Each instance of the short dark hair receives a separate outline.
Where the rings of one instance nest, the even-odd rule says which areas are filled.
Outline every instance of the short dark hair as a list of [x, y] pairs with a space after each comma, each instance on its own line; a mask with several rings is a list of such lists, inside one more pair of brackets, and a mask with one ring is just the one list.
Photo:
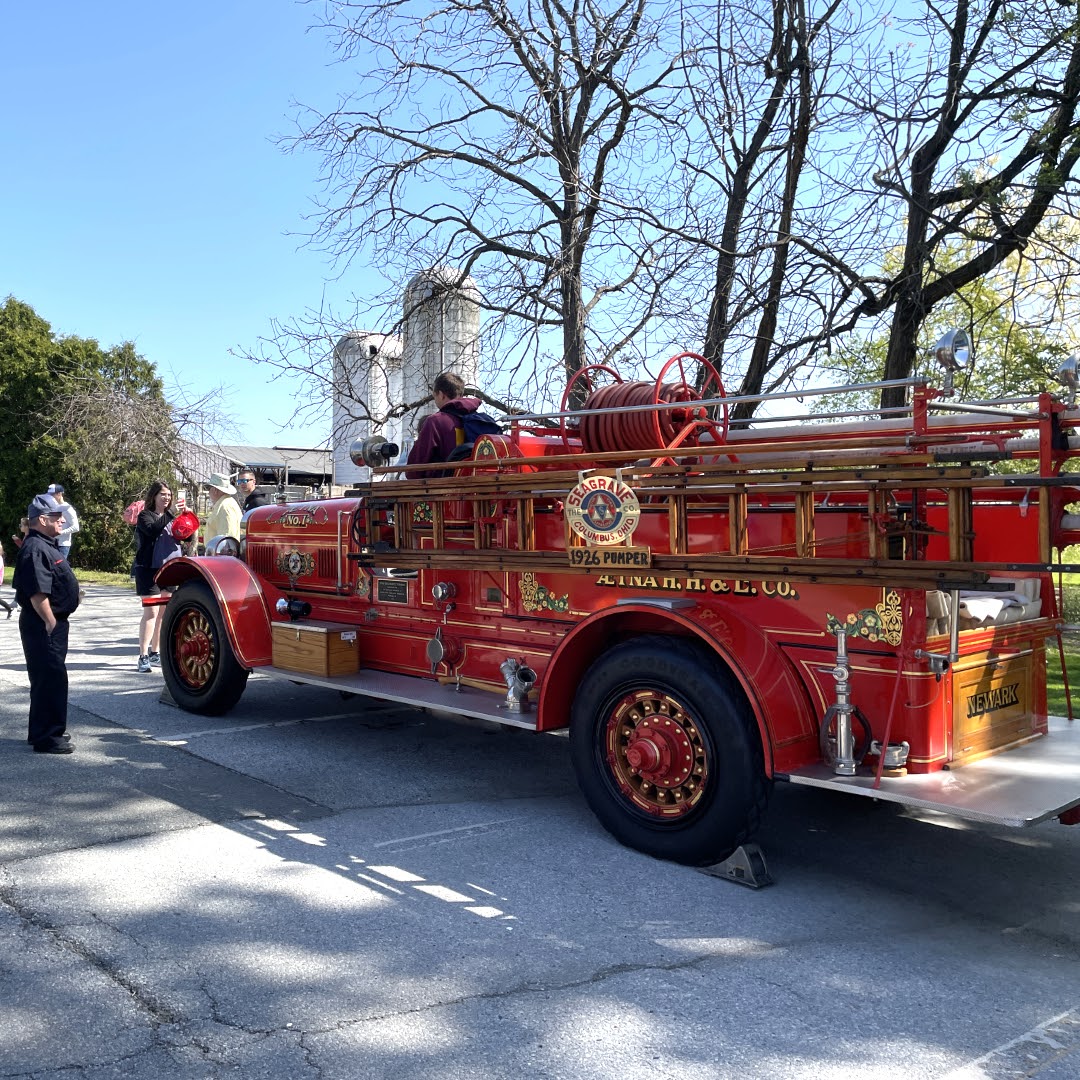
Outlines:
[[432, 393], [439, 392], [444, 394], [452, 400], [462, 397], [466, 387], [460, 376], [452, 372], [442, 372], [435, 379], [432, 386]]

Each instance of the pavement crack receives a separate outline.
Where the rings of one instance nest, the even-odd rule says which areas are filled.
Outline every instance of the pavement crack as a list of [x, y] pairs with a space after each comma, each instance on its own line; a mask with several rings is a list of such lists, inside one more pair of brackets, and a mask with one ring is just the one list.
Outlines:
[[325, 1034], [358, 1025], [411, 1016], [421, 1015], [441, 1009], [481, 1001], [495, 1001], [532, 994], [549, 994], [598, 985], [620, 976], [642, 972], [675, 972], [686, 971], [705, 966], [722, 958], [711, 954], [676, 961], [635, 964], [621, 963], [601, 968], [589, 975], [552, 984], [534, 984], [522, 982], [498, 991], [464, 995], [407, 1009], [369, 1015], [362, 1018], [343, 1020], [323, 1029], [309, 1028], [304, 1032], [309, 1035]]
[[48, 935], [58, 947], [78, 957], [126, 992], [140, 1009], [147, 1013], [156, 1023], [173, 1024], [182, 1022], [184, 1018], [129, 976], [116, 964], [100, 956], [19, 899], [13, 886], [7, 881], [0, 884], [0, 902], [22, 921], [25, 926]]

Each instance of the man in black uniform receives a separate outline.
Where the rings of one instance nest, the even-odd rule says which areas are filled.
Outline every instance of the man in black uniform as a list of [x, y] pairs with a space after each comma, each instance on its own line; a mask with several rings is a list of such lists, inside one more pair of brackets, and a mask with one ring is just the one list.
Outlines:
[[251, 469], [245, 468], [240, 470], [237, 480], [238, 496], [246, 496], [241, 505], [242, 511], [246, 512], [254, 508], [267, 505], [267, 496], [255, 490], [256, 479]]
[[56, 542], [63, 527], [63, 510], [54, 498], [46, 494], [35, 497], [28, 509], [30, 531], [20, 549], [13, 576], [16, 599], [20, 606], [20, 632], [30, 685], [30, 701], [28, 739], [37, 753], [70, 754], [73, 748], [66, 733], [68, 693], [66, 658], [68, 646], [68, 617], [79, 605], [79, 584]]

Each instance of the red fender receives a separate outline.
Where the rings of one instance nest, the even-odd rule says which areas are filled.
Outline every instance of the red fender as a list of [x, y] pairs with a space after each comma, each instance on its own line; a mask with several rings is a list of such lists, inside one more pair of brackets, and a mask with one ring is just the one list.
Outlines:
[[765, 757], [766, 775], [791, 767], [786, 758], [796, 744], [810, 739], [816, 747], [817, 719], [806, 691], [790, 663], [777, 646], [744, 619], [719, 613], [705, 627], [674, 610], [644, 604], [623, 604], [596, 613], [581, 622], [562, 640], [545, 669], [538, 705], [538, 731], [554, 730], [567, 727], [575, 689], [593, 661], [611, 645], [640, 634], [663, 633], [699, 640], [724, 664], [740, 685], [757, 722]]
[[155, 579], [162, 588], [172, 589], [189, 580], [200, 579], [208, 584], [217, 600], [235, 656], [242, 665], [249, 668], [268, 665], [272, 662], [272, 649], [270, 605], [277, 597], [268, 597], [260, 582], [244, 562], [230, 555], [199, 558], [177, 558], [165, 563]]

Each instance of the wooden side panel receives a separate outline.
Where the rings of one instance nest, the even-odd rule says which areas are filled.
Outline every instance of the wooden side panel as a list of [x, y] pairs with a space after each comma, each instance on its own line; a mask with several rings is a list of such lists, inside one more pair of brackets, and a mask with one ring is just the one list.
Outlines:
[[984, 654], [975, 666], [968, 667], [966, 657], [964, 669], [955, 671], [953, 677], [953, 712], [952, 761], [957, 763], [1030, 737], [1040, 729], [1033, 719], [1032, 697], [1033, 653], [1025, 653], [1015, 657], [996, 661]]

